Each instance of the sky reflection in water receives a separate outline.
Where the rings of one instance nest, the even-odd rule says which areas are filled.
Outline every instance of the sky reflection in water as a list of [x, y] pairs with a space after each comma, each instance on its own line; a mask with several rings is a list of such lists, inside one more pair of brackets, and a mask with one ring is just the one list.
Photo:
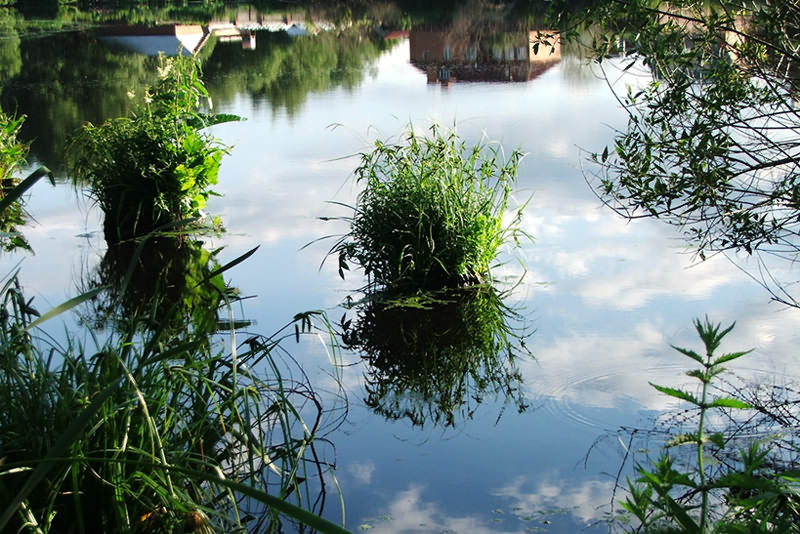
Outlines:
[[[223, 104], [223, 110], [248, 116], [248, 123], [221, 126], [216, 133], [236, 146], [221, 179], [223, 198], [214, 200], [210, 210], [222, 214], [230, 232], [225, 238], [230, 254], [245, 250], [254, 240], [263, 243], [260, 259], [243, 266], [235, 276], [262, 299], [247, 308], [263, 324], [272, 324], [287, 312], [273, 303], [290, 302], [296, 307], [337, 305], [359, 282], [357, 278], [340, 281], [333, 262], [316, 271], [326, 249], [324, 243], [296, 252], [314, 238], [343, 231], [343, 226], [314, 218], [347, 213], [325, 201], [352, 203], [358, 190], [350, 177], [358, 159], [345, 157], [369, 149], [371, 139], [395, 136], [410, 122], [419, 127], [456, 124], [461, 134], [476, 141], [484, 132], [509, 150], [518, 146], [528, 153], [520, 167], [518, 200], [522, 202], [532, 195], [523, 223], [536, 241], [518, 253], [529, 272], [511, 299], [536, 331], [527, 343], [538, 359], [521, 363], [531, 409], [521, 414], [495, 406], [482, 406], [475, 418], [454, 429], [414, 428], [407, 422], [384, 423], [365, 409], [361, 367], [344, 368], [344, 382], [350, 393], [351, 420], [334, 439], [350, 528], [370, 525], [372, 532], [452, 531], [487, 532], [523, 532], [532, 526], [567, 532], [600, 519], [609, 508], [613, 479], [624, 451], [614, 438], [602, 439], [583, 464], [594, 442], [621, 425], [647, 426], [648, 414], [671, 407], [671, 401], [652, 390], [648, 383], [681, 384], [683, 362], [668, 345], [695, 346], [691, 319], [707, 314], [715, 321], [738, 322], [727, 348], [757, 348], [740, 369], [794, 369], [798, 315], [769, 303], [767, 294], [722, 257], [695, 265], [675, 230], [651, 221], [626, 222], [601, 206], [584, 180], [581, 148], [599, 151], [612, 140], [612, 127], [626, 120], [603, 80], [586, 75], [576, 80], [561, 63], [529, 83], [428, 85], [424, 74], [409, 64], [407, 42], [381, 57], [376, 74], [354, 90], [311, 95], [300, 113], [292, 117], [252, 107], [246, 98]], [[498, 271], [513, 278], [522, 271], [511, 262]]]
[[[251, 328], [264, 334], [275, 330], [297, 312], [324, 307], [339, 318], [338, 304], [361, 282], [355, 275], [342, 282], [332, 261], [319, 268], [329, 243], [301, 247], [319, 237], [346, 231], [342, 224], [316, 219], [348, 213], [327, 201], [352, 204], [358, 191], [351, 174], [359, 159], [353, 155], [370, 148], [371, 139], [396, 136], [410, 123], [423, 129], [433, 121], [446, 126], [455, 124], [464, 138], [478, 140], [484, 133], [510, 150], [519, 146], [528, 154], [520, 166], [517, 200], [529, 200], [523, 225], [536, 240], [516, 253], [528, 271], [509, 302], [535, 332], [526, 343], [537, 359], [519, 361], [530, 409], [521, 413], [500, 401], [481, 404], [474, 417], [452, 428], [428, 425], [418, 429], [405, 420], [387, 422], [364, 406], [363, 368], [357, 365], [342, 367], [342, 379], [350, 400], [350, 420], [332, 436], [349, 529], [371, 526], [370, 532], [522, 532], [539, 526], [551, 532], [574, 532], [578, 525], [594, 524], [609, 508], [614, 478], [624, 451], [612, 435], [622, 425], [646, 427], [649, 415], [672, 406], [671, 400], [654, 392], [647, 381], [670, 385], [683, 384], [683, 361], [668, 345], [697, 346], [690, 320], [707, 314], [713, 321], [738, 323], [723, 349], [757, 349], [735, 369], [745, 375], [770, 368], [790, 375], [799, 363], [795, 352], [800, 316], [768, 302], [768, 294], [721, 256], [697, 265], [674, 230], [648, 219], [627, 223], [603, 207], [586, 184], [583, 171], [592, 171], [579, 149], [599, 151], [612, 140], [612, 127], [624, 125], [625, 118], [603, 80], [577, 72], [568, 58], [529, 83], [428, 84], [424, 73], [410, 65], [408, 40], [381, 56], [376, 67], [355, 89], [312, 93], [294, 114], [261, 105], [245, 93], [215, 102], [217, 111], [241, 114], [247, 121], [214, 127], [214, 134], [235, 148], [223, 163], [218, 190], [223, 196], [209, 201], [208, 212], [221, 217], [229, 232], [208, 245], [225, 247], [217, 259], [222, 265], [260, 243], [256, 256], [233, 269], [227, 281], [247, 295], [259, 296], [244, 303], [244, 317], [256, 322]], [[104, 250], [100, 216], [90, 209], [76, 210], [76, 193], [40, 184], [28, 207], [39, 223], [25, 231], [37, 256], [24, 259], [21, 279], [43, 309], [71, 297], [81, 272], [95, 267]], [[323, 389], [330, 381], [327, 358], [321, 347], [302, 345], [297, 354]], [[496, 272], [513, 280], [523, 272], [512, 260]], [[356, 354], [343, 354], [344, 364], [359, 362]], [[339, 520], [337, 506], [329, 505], [326, 513]], [[14, 264], [6, 257], [4, 270]]]

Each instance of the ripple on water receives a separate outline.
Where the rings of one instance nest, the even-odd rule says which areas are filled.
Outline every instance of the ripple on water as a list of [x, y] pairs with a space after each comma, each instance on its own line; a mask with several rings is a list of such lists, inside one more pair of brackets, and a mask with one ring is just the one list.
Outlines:
[[532, 406], [540, 407], [553, 416], [584, 426], [605, 430], [614, 430], [622, 426], [637, 426], [642, 423], [645, 415], [674, 406], [670, 399], [651, 387], [648, 382], [674, 386], [685, 378], [685, 367], [673, 364], [642, 367], [631, 365], [612, 370], [596, 367], [577, 370], [573, 368], [552, 369], [548, 368], [539, 376], [526, 381], [529, 385], [528, 395]]

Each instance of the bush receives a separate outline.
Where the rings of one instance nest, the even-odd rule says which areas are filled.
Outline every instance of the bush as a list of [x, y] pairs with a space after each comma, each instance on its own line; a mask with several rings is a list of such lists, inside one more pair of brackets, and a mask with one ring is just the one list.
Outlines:
[[217, 179], [220, 162], [228, 149], [200, 130], [210, 125], [239, 118], [228, 115], [208, 115], [200, 111], [201, 102], [208, 101], [208, 94], [201, 81], [199, 64], [192, 58], [179, 56], [174, 58], [161, 58], [159, 73], [161, 80], [153, 92], [145, 90], [145, 103], [134, 111], [130, 117], [112, 119], [99, 126], [88, 124], [69, 140], [67, 151], [68, 168], [76, 183], [88, 185], [92, 195], [105, 213], [105, 233], [109, 242], [145, 234], [162, 225], [200, 215]]
[[355, 262], [364, 269], [371, 287], [398, 289], [436, 289], [480, 283], [490, 278], [490, 267], [501, 246], [511, 238], [516, 242], [521, 232], [518, 225], [523, 210], [519, 208], [511, 225], [504, 226], [503, 219], [522, 153], [516, 149], [504, 162], [502, 149], [484, 142], [470, 148], [453, 130], [443, 135], [434, 125], [430, 137], [419, 136], [411, 128], [404, 144], [389, 144], [378, 140], [373, 151], [362, 155], [361, 165], [356, 169], [357, 181], [365, 187], [359, 197], [351, 220], [351, 230], [332, 248], [331, 253], [338, 253], [340, 273], [349, 268], [348, 262]]

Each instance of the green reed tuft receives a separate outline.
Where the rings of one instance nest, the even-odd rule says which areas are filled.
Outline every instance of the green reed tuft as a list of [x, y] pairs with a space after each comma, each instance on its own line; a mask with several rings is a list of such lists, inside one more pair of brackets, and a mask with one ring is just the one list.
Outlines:
[[[337, 424], [338, 416], [331, 421], [301, 370], [282, 347], [283, 339], [312, 333], [313, 312], [300, 315], [273, 336], [248, 335], [241, 343], [210, 342], [207, 332], [152, 327], [150, 318], [134, 315], [105, 339], [94, 338], [91, 350], [70, 334], [60, 343], [38, 329], [41, 319], [14, 276], [0, 290], [0, 492], [0, 531], [61, 532], [211, 532], [279, 531], [282, 516], [307, 523], [323, 532], [345, 532], [339, 527], [319, 518], [325, 489], [322, 473], [327, 467], [318, 449], [326, 425]], [[96, 297], [97, 289], [58, 308], [58, 312]]]
[[67, 151], [67, 160], [69, 171], [77, 183], [88, 185], [92, 195], [105, 213], [105, 233], [109, 242], [145, 234], [160, 226], [187, 218], [200, 216], [217, 178], [221, 160], [228, 149], [201, 129], [214, 124], [239, 119], [230, 115], [211, 115], [201, 111], [201, 106], [210, 100], [202, 82], [199, 63], [195, 58], [180, 56], [173, 58], [161, 58], [158, 84], [154, 89], [145, 88], [145, 102], [128, 117], [112, 119], [99, 126], [88, 124], [69, 140]]
[[522, 209], [518, 209], [512, 221], [507, 225], [504, 219], [522, 153], [515, 149], [506, 160], [500, 147], [486, 142], [470, 147], [453, 130], [443, 133], [434, 125], [429, 137], [419, 135], [410, 129], [403, 143], [397, 145], [377, 140], [373, 151], [362, 154], [361, 164], [356, 170], [357, 181], [364, 186], [350, 219], [350, 231], [339, 240], [329, 253], [338, 255], [340, 276], [354, 262], [363, 268], [372, 288], [399, 289], [437, 289], [482, 283], [490, 278], [490, 267], [502, 245], [523, 235], [519, 225]]

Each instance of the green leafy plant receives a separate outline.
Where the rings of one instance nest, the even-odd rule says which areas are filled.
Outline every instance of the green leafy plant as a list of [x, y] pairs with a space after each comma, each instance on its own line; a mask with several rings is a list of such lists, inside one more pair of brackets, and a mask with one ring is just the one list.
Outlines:
[[555, 0], [552, 5], [564, 25], [573, 28], [581, 24], [595, 28], [590, 54], [611, 72], [621, 69], [642, 74], [630, 87], [618, 90], [617, 97], [630, 116], [626, 127], [617, 132], [614, 145], [594, 153], [596, 189], [610, 207], [627, 218], [655, 217], [679, 228], [701, 259], [716, 253], [746, 252], [758, 262], [753, 274], [780, 302], [800, 308], [800, 303], [792, 291], [793, 282], [775, 275], [775, 258], [794, 263], [800, 248], [800, 205], [797, 96], [800, 92], [797, 73], [800, 20], [800, 7], [795, 1], [689, 0], [590, 0], [578, 11], [570, 0]]
[[12, 117], [0, 111], [0, 250], [9, 251], [19, 248], [30, 250], [30, 246], [22, 234], [16, 228], [25, 224], [28, 218], [22, 198], [23, 194], [42, 177], [47, 175], [52, 180], [49, 170], [43, 167], [35, 171], [24, 180], [20, 182], [17, 176], [25, 164], [29, 146], [18, 140], [18, 134], [25, 117]]
[[[766, 460], [770, 450], [769, 444], [754, 440], [732, 461], [725, 461], [724, 451], [733, 437], [732, 433], [708, 432], [708, 420], [712, 410], [744, 410], [752, 408], [750, 404], [733, 396], [711, 396], [711, 384], [725, 369], [722, 365], [746, 355], [749, 351], [715, 354], [725, 336], [733, 329], [734, 324], [723, 330], [707, 320], [695, 322], [695, 328], [704, 346], [704, 355], [678, 346], [673, 348], [700, 366], [686, 374], [700, 382], [699, 394], [687, 390], [651, 384], [659, 392], [692, 405], [697, 411], [697, 426], [694, 432], [674, 434], [667, 442], [663, 454], [649, 466], [638, 465], [636, 482], [628, 481], [629, 496], [622, 502], [623, 507], [639, 521], [637, 529], [647, 532], [706, 533], [797, 532], [800, 524], [799, 473], [791, 470], [776, 471], [770, 468]], [[682, 469], [671, 451], [684, 446], [692, 447], [694, 461], [688, 460]]]
[[421, 136], [410, 129], [403, 144], [392, 144], [377, 140], [373, 151], [362, 154], [361, 164], [356, 170], [357, 181], [364, 186], [350, 221], [350, 229], [329, 252], [338, 256], [340, 276], [354, 262], [363, 268], [371, 287], [399, 290], [412, 288], [437, 289], [481, 283], [490, 280], [490, 268], [502, 245], [525, 234], [519, 227], [523, 208], [518, 208], [512, 222], [505, 224], [504, 217], [522, 153], [515, 149], [505, 161], [501, 147], [484, 142], [469, 148], [453, 129], [443, 134], [434, 124], [430, 137]]
[[145, 102], [128, 117], [113, 119], [99, 126], [88, 124], [69, 140], [67, 151], [68, 168], [76, 183], [88, 185], [91, 194], [105, 213], [105, 235], [110, 242], [145, 234], [160, 226], [200, 215], [217, 181], [219, 166], [228, 149], [202, 130], [206, 126], [239, 118], [231, 115], [211, 115], [201, 111], [201, 105], [210, 99], [201, 79], [199, 63], [192, 57], [178, 56], [174, 58], [161, 58], [159, 69], [160, 82], [153, 90], [146, 89]]
[[[211, 532], [280, 531], [284, 517], [305, 523], [322, 532], [341, 533], [345, 530], [319, 517], [324, 500], [326, 463], [322, 456], [323, 430], [338, 423], [337, 412], [324, 411], [322, 403], [282, 346], [283, 339], [314, 333], [316, 312], [301, 314], [272, 336], [249, 335], [240, 343], [211, 342], [207, 332], [150, 327], [144, 330], [137, 323], [152, 324], [148, 317], [136, 314], [104, 339], [93, 338], [96, 349], [91, 351], [70, 334], [60, 344], [38, 329], [44, 320], [95, 298], [104, 288], [94, 289], [41, 316], [25, 296], [16, 277], [11, 277], [0, 289], [0, 400], [4, 405], [0, 420], [0, 530], [39, 532]], [[236, 263], [236, 259], [216, 270], [221, 273]]]

